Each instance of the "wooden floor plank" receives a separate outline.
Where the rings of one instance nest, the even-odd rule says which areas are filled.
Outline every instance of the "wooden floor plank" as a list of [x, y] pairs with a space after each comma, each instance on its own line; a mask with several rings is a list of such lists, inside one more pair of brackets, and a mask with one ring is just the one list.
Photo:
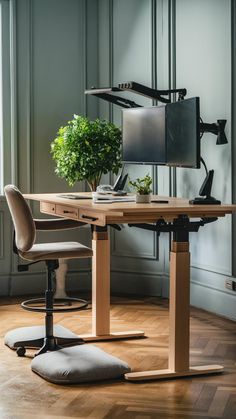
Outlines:
[[[196, 365], [213, 364], [224, 364], [225, 374], [192, 378], [135, 383], [119, 380], [70, 386], [61, 386], [48, 383], [31, 371], [30, 364], [33, 354], [32, 350], [26, 358], [18, 358], [15, 353], [3, 345], [4, 334], [13, 328], [43, 324], [43, 315], [24, 311], [16, 303], [16, 299], [0, 299], [0, 334], [1, 338], [0, 353], [0, 419], [70, 419], [74, 418], [105, 419], [121, 418], [126, 419], [181, 418], [236, 418], [236, 328], [234, 322], [194, 308], [191, 311], [191, 332], [190, 347], [191, 363]], [[168, 316], [168, 301], [155, 298], [116, 298], [112, 299], [111, 316], [111, 330], [115, 332], [121, 330], [132, 330], [134, 327], [145, 331], [148, 338], [123, 341], [96, 342], [97, 346], [129, 363], [133, 371], [150, 370], [167, 367], [169, 333]], [[55, 314], [55, 321], [77, 333], [89, 333], [91, 329], [91, 310], [86, 310], [79, 313]]]

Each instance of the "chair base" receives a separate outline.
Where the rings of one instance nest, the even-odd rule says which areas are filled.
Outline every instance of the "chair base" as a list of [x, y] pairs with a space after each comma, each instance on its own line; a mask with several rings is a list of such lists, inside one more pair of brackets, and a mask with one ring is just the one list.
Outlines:
[[[77, 307], [68, 306], [70, 307], [60, 307], [54, 308], [54, 301], [53, 278], [55, 271], [58, 267], [58, 260], [45, 260], [47, 267], [47, 285], [44, 298], [40, 298], [27, 300], [21, 303], [22, 308], [28, 311], [39, 312], [45, 313], [45, 327], [43, 337], [43, 343], [36, 356], [43, 354], [48, 351], [56, 351], [64, 346], [69, 346], [80, 345], [85, 342], [80, 337], [69, 337], [69, 339], [56, 338], [53, 322], [53, 313], [55, 312], [78, 311], [83, 309], [88, 306], [88, 302], [84, 300], [75, 298], [70, 298], [62, 299], [63, 304], [66, 300], [67, 303], [77, 302]], [[18, 356], [24, 356], [26, 346], [22, 340], [17, 340], [14, 345], [15, 349], [17, 346], [17, 352]], [[41, 337], [35, 339], [31, 339], [31, 346], [33, 341], [33, 345], [42, 343]]]
[[[36, 349], [40, 348], [44, 345], [45, 331], [45, 326], [31, 326], [29, 327], [23, 327], [12, 330], [8, 332], [5, 336], [4, 341], [5, 345], [12, 349], [16, 350], [18, 347], [25, 348], [32, 348]], [[78, 336], [65, 327], [58, 325], [54, 325], [53, 331], [55, 335], [57, 340], [57, 344], [61, 347], [70, 346], [82, 343], [83, 339]]]
[[48, 337], [44, 338], [44, 341], [42, 346], [38, 352], [34, 355], [36, 356], [40, 355], [49, 351], [55, 351], [63, 348], [61, 347], [63, 346], [58, 345], [56, 336], [55, 338], [54, 336], [51, 337], [50, 338]]

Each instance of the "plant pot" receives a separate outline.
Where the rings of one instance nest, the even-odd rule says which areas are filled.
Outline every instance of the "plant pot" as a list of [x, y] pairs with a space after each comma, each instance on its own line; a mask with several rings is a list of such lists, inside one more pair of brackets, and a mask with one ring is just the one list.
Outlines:
[[144, 195], [136, 194], [136, 203], [150, 203], [151, 201], [151, 196], [150, 194]]

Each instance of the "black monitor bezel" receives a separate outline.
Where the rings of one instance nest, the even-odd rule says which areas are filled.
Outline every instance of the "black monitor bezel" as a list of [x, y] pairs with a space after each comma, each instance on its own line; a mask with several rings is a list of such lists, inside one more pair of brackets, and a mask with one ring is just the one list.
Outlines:
[[[143, 108], [148, 109], [158, 108], [171, 106], [173, 104], [184, 102], [195, 99], [196, 101], [197, 122], [196, 125], [196, 136], [197, 140], [196, 149], [196, 165], [191, 165], [193, 166], [186, 165], [169, 163], [168, 160], [168, 156], [166, 156], [166, 161], [164, 162], [150, 161], [146, 162], [125, 160], [122, 158], [122, 162], [125, 164], [151, 165], [156, 165], [180, 168], [189, 168], [193, 169], [196, 168], [196, 169], [200, 168], [201, 163], [200, 144], [201, 146], [200, 138], [201, 140], [200, 133], [200, 101], [199, 97], [195, 97], [191, 98], [188, 98], [178, 102], [174, 102], [166, 105], [155, 106], [143, 107]], [[135, 111], [139, 110], [139, 112], [142, 108], [130, 108], [126, 109], [122, 109], [122, 128], [123, 126], [123, 116], [125, 112]], [[122, 156], [123, 158], [123, 132], [122, 134]], [[167, 142], [166, 144], [166, 155], [167, 153]], [[166, 136], [166, 131], [165, 133], [165, 138]]]
[[[196, 120], [196, 140], [197, 138], [196, 145], [196, 164], [194, 165], [188, 165], [169, 163], [167, 160], [166, 166], [171, 167], [181, 168], [194, 169], [199, 169], [201, 165], [201, 145], [200, 124], [200, 98], [198, 97], [191, 97], [193, 98], [188, 98], [180, 101], [171, 103], [172, 104], [167, 104], [166, 107], [170, 107], [172, 105], [180, 104], [192, 100], [196, 100], [196, 115], [197, 113]], [[168, 161], [168, 157], [167, 155], [167, 159]], [[167, 148], [167, 143], [166, 146]]]

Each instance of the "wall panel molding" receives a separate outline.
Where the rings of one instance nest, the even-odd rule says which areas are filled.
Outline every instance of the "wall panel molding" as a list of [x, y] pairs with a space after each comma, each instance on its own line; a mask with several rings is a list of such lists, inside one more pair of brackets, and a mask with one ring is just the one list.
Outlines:
[[0, 285], [1, 283], [0, 290], [0, 296], [8, 296], [10, 295], [9, 290], [9, 285], [10, 279], [9, 275], [5, 274], [0, 274]]
[[[157, 89], [157, 0], [152, 0], [151, 9], [151, 40], [152, 58], [151, 56], [152, 62], [151, 64], [152, 68], [152, 88]], [[157, 194], [158, 192], [158, 167], [153, 165], [152, 169], [153, 189], [153, 194]], [[159, 103], [155, 100], [152, 100], [152, 104], [155, 106]]]
[[13, 89], [13, 74], [11, 70], [12, 35], [13, 33], [13, 16], [12, 12], [13, 6], [12, 2], [6, 1], [1, 2], [1, 96], [2, 94], [1, 103], [0, 132], [1, 140], [1, 160], [0, 174], [1, 178], [0, 181], [0, 194], [2, 194], [3, 185], [12, 182], [12, 177], [13, 167], [12, 163], [15, 150], [13, 147], [12, 136], [12, 119], [11, 114], [13, 101], [12, 87]]
[[[206, 271], [192, 267], [191, 268], [190, 295], [191, 295], [190, 302], [192, 306], [198, 307], [229, 318], [236, 320], [235, 303], [235, 294], [233, 291], [229, 291], [224, 288], [224, 283], [226, 279], [232, 279], [232, 276], [223, 275], [216, 272]], [[169, 298], [169, 276], [165, 274], [162, 281], [162, 297]]]
[[[83, 68], [84, 76], [84, 90], [89, 89], [93, 86], [98, 86], [98, 81], [99, 77], [98, 72], [99, 62], [98, 64], [99, 46], [99, 39], [98, 16], [98, 0], [82, 0], [82, 12], [84, 17], [82, 23], [83, 27], [84, 47], [83, 53], [84, 59], [84, 70]], [[97, 99], [93, 96], [83, 94], [84, 98], [84, 113], [89, 117], [93, 119], [97, 117], [99, 112], [99, 103]]]
[[[140, 14], [135, 10], [135, 2], [130, 3], [127, 12], [129, 14], [133, 13], [137, 14], [137, 18], [141, 19], [141, 15], [145, 17], [145, 22], [148, 21], [148, 27], [145, 25], [145, 40], [147, 37], [148, 47], [148, 55], [150, 47], [150, 61], [147, 76], [143, 74], [143, 69], [140, 67], [140, 77], [147, 79], [143, 82], [149, 85], [156, 86], [157, 80], [157, 66], [156, 33], [157, 27], [156, 18], [156, 0], [152, 0], [145, 3], [145, 4], [140, 2], [141, 9]], [[124, 234], [122, 238], [125, 246], [117, 245], [119, 232], [114, 231], [112, 234], [112, 256], [117, 257], [122, 257], [124, 260], [133, 258], [148, 259], [151, 261], [159, 260], [159, 252], [158, 239], [155, 233], [150, 233], [149, 244], [148, 248], [152, 251], [145, 249], [145, 243], [142, 247], [142, 252], [139, 245], [138, 249], [134, 246], [133, 250], [127, 249], [125, 245], [126, 240], [129, 240], [129, 236]], [[115, 41], [116, 50], [114, 52], [114, 41], [112, 50], [109, 54], [120, 54], [121, 60], [121, 67], [119, 60], [116, 55], [116, 68], [114, 68], [114, 62], [110, 62], [112, 73], [115, 71], [115, 78], [122, 77], [129, 79], [135, 79], [135, 76], [131, 75], [131, 67], [125, 69], [125, 60], [122, 54], [123, 52], [122, 48], [123, 42], [119, 40], [120, 30], [117, 20], [126, 6], [124, 1], [118, 2], [114, 0], [108, 3], [113, 6], [113, 17], [115, 24], [111, 21], [111, 13], [110, 16], [110, 29], [113, 29], [113, 33], [111, 39]], [[134, 33], [136, 34], [137, 29], [135, 20], [133, 20], [133, 27], [128, 25], [128, 19], [125, 20], [124, 28], [127, 38], [127, 46], [130, 50], [131, 56], [136, 50], [137, 45], [136, 45]], [[153, 182], [153, 193], [157, 193], [157, 168], [154, 166], [149, 166], [146, 171], [151, 171]], [[132, 47], [131, 47], [128, 36], [132, 37]], [[139, 102], [143, 99], [139, 96]], [[112, 84], [113, 79], [110, 79], [110, 83]], [[136, 177], [129, 172], [130, 176]], [[136, 74], [138, 69], [134, 69]], [[140, 25], [140, 21], [138, 21], [138, 25]], [[125, 52], [125, 44], [124, 46], [124, 54]]]
[[[88, 83], [88, 79], [87, 75], [88, 69], [88, 60], [87, 47], [88, 49], [87, 40], [87, 36], [89, 35], [88, 30], [88, 20], [87, 22], [88, 16], [88, 5], [86, 0], [83, 0], [82, 6], [83, 8], [83, 45], [84, 63], [83, 73], [84, 85], [84, 89], [85, 89], [89, 88]], [[83, 102], [84, 114], [86, 116], [88, 116], [88, 96], [84, 94], [84, 104]]]
[[17, 60], [16, 39], [16, 0], [11, 0], [9, 4], [10, 6], [10, 14], [9, 18], [10, 24], [10, 75], [11, 105], [10, 117], [11, 121], [11, 182], [16, 185], [18, 181], [18, 168], [17, 147], [18, 143], [17, 138], [17, 85], [17, 71], [16, 64]]
[[[176, 89], [176, 0], [169, 0], [168, 18], [169, 26], [169, 47], [168, 51], [169, 55], [169, 89]], [[177, 197], [177, 189], [176, 168], [174, 167], [169, 169], [170, 171], [170, 186], [169, 184], [170, 190], [170, 196]], [[173, 95], [175, 101], [177, 96]]]
[[0, 209], [0, 260], [3, 260], [4, 258], [5, 251], [4, 240], [5, 233], [4, 222], [4, 211], [1, 211]]
[[[10, 294], [11, 296], [18, 295], [30, 295], [40, 293], [44, 293], [45, 289], [45, 278], [46, 272], [37, 273], [30, 272], [26, 274], [19, 273], [11, 275], [11, 289]], [[91, 289], [91, 271], [85, 269], [78, 272], [68, 271], [66, 278], [66, 289], [69, 289], [71, 291], [87, 291]]]
[[34, 180], [34, 173], [32, 165], [33, 148], [32, 135], [34, 123], [33, 116], [33, 94], [32, 90], [33, 76], [32, 59], [33, 27], [34, 23], [32, 15], [33, 11], [33, 4], [34, 0], [24, 0], [21, 4], [17, 1], [16, 6], [16, 36], [17, 42], [16, 46], [17, 50], [16, 58], [17, 60], [16, 64], [17, 74], [16, 78], [17, 86], [17, 120], [19, 121], [17, 127], [17, 143], [18, 165], [18, 185], [22, 191], [33, 192]]
[[[108, 4], [109, 24], [109, 41], [108, 39], [109, 45], [109, 86], [113, 86], [113, 79], [114, 61], [114, 55], [113, 34], [114, 36], [113, 29], [113, 1], [115, 0], [109, 0]], [[109, 106], [109, 121], [113, 122], [113, 107], [115, 106], [110, 103]], [[111, 173], [110, 175], [110, 182], [111, 180]]]
[[[145, 251], [145, 250], [141, 252], [139, 251], [137, 252], [135, 248], [131, 251], [124, 250], [118, 245], [117, 244], [117, 240], [120, 233], [119, 231], [113, 230], [111, 236], [112, 240], [110, 241], [112, 242], [111, 249], [111, 255], [117, 257], [128, 258], [132, 258], [137, 259], [137, 258], [153, 260], [159, 260], [159, 238], [155, 232], [149, 232], [150, 239], [152, 242], [152, 251], [150, 252]], [[154, 180], [153, 184], [155, 185], [157, 176], [156, 166], [151, 166], [151, 175], [153, 180]], [[128, 240], [127, 236], [125, 240]], [[155, 190], [152, 192], [156, 193]]]
[[235, 305], [235, 295], [227, 293], [216, 288], [212, 287], [208, 287], [193, 281], [191, 281], [191, 294], [190, 303], [194, 306], [234, 320], [236, 320]]
[[134, 248], [134, 252], [124, 251], [121, 250], [119, 245], [118, 247], [116, 244], [116, 235], [120, 233], [118, 232], [114, 233], [112, 243], [112, 256], [120, 257], [124, 258], [143, 259], [155, 260], [159, 260], [158, 247], [158, 245], [156, 235], [153, 231], [152, 236], [152, 252], [147, 252], [143, 251], [141, 252], [137, 252]]
[[111, 278], [111, 288], [113, 293], [119, 293], [145, 296], [162, 296], [162, 279], [164, 274], [161, 272], [154, 273], [152, 272], [146, 272], [124, 271], [116, 269], [112, 271]]
[[[231, 71], [232, 95], [231, 101], [232, 123], [231, 127], [232, 137], [231, 145], [232, 163], [232, 202], [235, 203], [236, 201], [236, 0], [231, 0], [231, 59], [232, 67]], [[234, 255], [232, 259], [232, 275], [236, 276], [236, 225], [236, 213], [232, 217], [232, 254]]]
[[193, 268], [202, 270], [207, 272], [211, 272], [215, 274], [227, 275], [230, 276], [231, 274], [231, 272], [230, 271], [226, 269], [222, 269], [222, 267], [221, 265], [213, 264], [215, 265], [210, 265], [202, 263], [194, 263], [190, 265]]

